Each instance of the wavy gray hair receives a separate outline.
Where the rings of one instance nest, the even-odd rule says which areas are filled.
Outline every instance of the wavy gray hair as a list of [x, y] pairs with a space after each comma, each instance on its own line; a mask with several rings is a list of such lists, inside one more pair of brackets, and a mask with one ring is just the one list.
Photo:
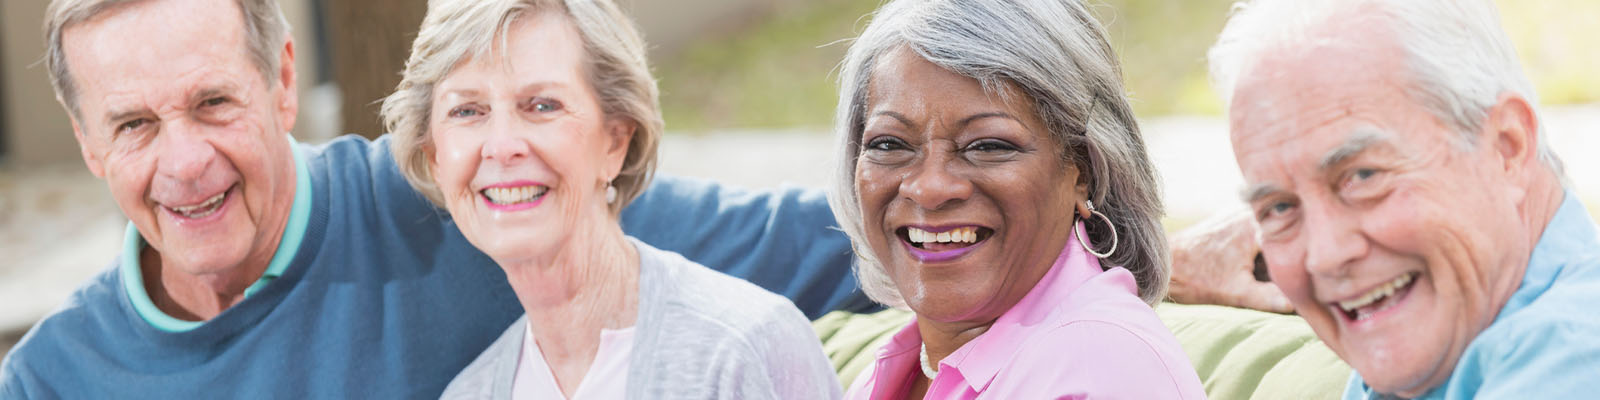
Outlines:
[[[1458, 130], [1464, 148], [1473, 148], [1490, 110], [1504, 93], [1516, 93], [1532, 104], [1538, 104], [1537, 94], [1522, 68], [1511, 41], [1502, 28], [1495, 4], [1488, 0], [1401, 0], [1397, 1], [1349, 0], [1254, 0], [1235, 4], [1228, 21], [1208, 55], [1212, 83], [1226, 104], [1231, 103], [1238, 78], [1261, 57], [1268, 57], [1273, 49], [1299, 47], [1310, 39], [1307, 31], [1326, 23], [1338, 13], [1369, 7], [1372, 15], [1389, 23], [1407, 56], [1408, 76], [1416, 90], [1409, 91], [1415, 100], [1442, 122]], [[1544, 127], [1539, 125], [1537, 145], [1540, 159], [1565, 181], [1564, 166], [1549, 146]]]
[[610, 204], [610, 210], [615, 216], [646, 188], [656, 166], [658, 142], [664, 127], [659, 105], [657, 86], [649, 71], [644, 42], [634, 23], [611, 0], [433, 0], [422, 24], [396, 91], [384, 100], [381, 110], [384, 123], [391, 135], [391, 149], [400, 170], [412, 186], [437, 205], [443, 204], [430, 167], [429, 115], [436, 85], [463, 61], [489, 52], [518, 18], [540, 12], [558, 12], [567, 17], [582, 37], [588, 82], [596, 92], [603, 113], [608, 117], [631, 121], [636, 125], [621, 171], [612, 183], [617, 192], [616, 201]]
[[[859, 196], [854, 183], [856, 163], [861, 151], [870, 74], [878, 59], [902, 46], [946, 70], [978, 80], [988, 90], [997, 94], [1009, 82], [1029, 98], [1067, 161], [1081, 171], [1089, 186], [1089, 197], [1112, 222], [1120, 239], [1119, 250], [1103, 264], [1127, 268], [1136, 278], [1141, 299], [1153, 305], [1165, 296], [1169, 273], [1169, 257], [1165, 234], [1159, 220], [1163, 212], [1157, 175], [1147, 156], [1143, 140], [1123, 88], [1120, 66], [1102, 27], [1079, 0], [896, 0], [884, 5], [874, 16], [870, 25], [851, 46], [842, 65], [840, 98], [836, 118], [839, 151], [830, 202], [841, 227], [850, 236], [859, 258], [855, 270], [865, 293], [874, 300], [893, 307], [906, 306], [881, 263], [867, 250]], [[1112, 233], [1102, 224], [1088, 223], [1090, 241], [1105, 243]], [[1075, 207], [1070, 203], [1040, 207]]]
[[[48, 6], [45, 23], [46, 49], [45, 64], [58, 101], [62, 103], [75, 118], [79, 117], [80, 109], [76, 101], [77, 88], [70, 74], [63, 46], [62, 32], [71, 26], [87, 21], [121, 6], [149, 0], [54, 0]], [[276, 83], [279, 53], [287, 39], [290, 27], [275, 0], [236, 0], [235, 4], [241, 11], [249, 55], [267, 83]]]

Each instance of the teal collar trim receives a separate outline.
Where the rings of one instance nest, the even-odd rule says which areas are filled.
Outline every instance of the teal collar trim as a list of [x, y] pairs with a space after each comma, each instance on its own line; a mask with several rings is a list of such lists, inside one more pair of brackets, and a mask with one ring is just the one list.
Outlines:
[[[289, 136], [296, 172], [296, 188], [294, 202], [279, 245], [263, 276], [248, 288], [244, 295], [248, 297], [260, 291], [283, 273], [289, 266], [302, 243], [311, 212], [313, 189], [304, 152], [293, 138]], [[140, 253], [145, 243], [135, 225], [130, 221], [126, 230], [120, 269], [127, 293], [137, 314], [154, 327], [166, 332], [185, 332], [199, 327], [203, 322], [181, 320], [167, 315], [154, 305], [144, 287], [140, 265]]]

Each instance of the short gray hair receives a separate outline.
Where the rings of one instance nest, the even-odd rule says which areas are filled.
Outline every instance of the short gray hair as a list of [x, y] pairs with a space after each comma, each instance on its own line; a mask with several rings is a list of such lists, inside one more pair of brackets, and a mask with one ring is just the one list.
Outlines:
[[[57, 98], [75, 118], [81, 113], [77, 101], [77, 88], [70, 74], [63, 46], [63, 31], [75, 25], [92, 19], [118, 7], [151, 0], [53, 0], [47, 9], [45, 22], [46, 52], [45, 64]], [[287, 39], [290, 27], [276, 0], [234, 0], [241, 12], [248, 54], [267, 83], [276, 83], [280, 51]]]
[[612, 183], [618, 194], [610, 209], [616, 215], [646, 188], [656, 165], [656, 151], [664, 126], [660, 111], [657, 86], [649, 71], [644, 42], [634, 23], [611, 0], [433, 0], [414, 43], [401, 82], [395, 92], [384, 100], [381, 111], [386, 128], [390, 131], [392, 152], [400, 169], [412, 186], [436, 204], [442, 205], [442, 196], [433, 178], [428, 156], [432, 146], [428, 136], [430, 112], [435, 86], [463, 61], [489, 53], [519, 17], [543, 12], [562, 12], [575, 27], [583, 41], [588, 79], [606, 116], [626, 119], [636, 125], [621, 171]]
[[[1226, 104], [1231, 103], [1239, 76], [1274, 49], [1300, 45], [1309, 40], [1308, 31], [1329, 22], [1338, 14], [1368, 7], [1376, 12], [1370, 15], [1387, 22], [1407, 56], [1405, 76], [1416, 86], [1411, 92], [1415, 100], [1442, 122], [1458, 131], [1466, 148], [1473, 147], [1491, 108], [1496, 104], [1503, 93], [1515, 93], [1534, 105], [1538, 103], [1537, 94], [1522, 68], [1511, 41], [1501, 26], [1498, 11], [1491, 0], [1252, 0], [1235, 4], [1227, 23], [1208, 55], [1212, 83]], [[1563, 164], [1549, 146], [1544, 127], [1540, 124], [1537, 145], [1540, 159], [1564, 179]]]
[[[859, 259], [855, 271], [866, 294], [876, 301], [896, 308], [906, 305], [881, 264], [867, 249], [859, 195], [854, 185], [855, 169], [862, 146], [870, 74], [878, 60], [893, 50], [906, 47], [928, 61], [954, 73], [976, 79], [990, 92], [1000, 93], [1009, 82], [1028, 97], [1066, 159], [1081, 172], [1089, 184], [1089, 197], [1112, 221], [1120, 239], [1119, 250], [1105, 261], [1104, 267], [1124, 266], [1136, 277], [1140, 298], [1153, 305], [1164, 297], [1169, 277], [1169, 254], [1160, 218], [1163, 213], [1158, 180], [1121, 81], [1120, 65], [1102, 27], [1080, 0], [895, 0], [883, 6], [860, 37], [851, 46], [842, 65], [840, 98], [836, 118], [839, 157], [829, 201], [842, 228], [851, 238]], [[1092, 242], [1109, 243], [1111, 234], [1102, 224], [1086, 224]], [[1038, 207], [1075, 207], [1069, 204], [1042, 204]]]

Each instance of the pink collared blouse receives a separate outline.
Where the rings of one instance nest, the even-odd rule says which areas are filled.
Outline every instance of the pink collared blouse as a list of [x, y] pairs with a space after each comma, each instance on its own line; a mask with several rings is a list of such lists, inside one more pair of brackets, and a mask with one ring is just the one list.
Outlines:
[[[1102, 271], [1099, 259], [1087, 254], [1075, 239], [1067, 245], [1050, 270], [1028, 294], [995, 321], [989, 330], [941, 360], [925, 399], [1205, 399], [1205, 395], [1197, 374], [1174, 336], [1157, 317], [1153, 309], [1139, 298], [1133, 275], [1121, 267]], [[875, 364], [858, 376], [845, 398], [849, 399], [905, 399], [915, 378], [919, 375], [920, 334], [914, 320], [878, 352]]]

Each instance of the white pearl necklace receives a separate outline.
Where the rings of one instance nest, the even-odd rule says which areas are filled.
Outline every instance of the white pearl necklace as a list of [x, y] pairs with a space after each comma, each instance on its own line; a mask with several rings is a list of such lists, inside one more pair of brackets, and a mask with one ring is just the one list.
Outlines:
[[937, 371], [931, 366], [930, 366], [925, 343], [922, 343], [919, 358], [921, 371], [924, 376], [931, 381], [935, 378]]

